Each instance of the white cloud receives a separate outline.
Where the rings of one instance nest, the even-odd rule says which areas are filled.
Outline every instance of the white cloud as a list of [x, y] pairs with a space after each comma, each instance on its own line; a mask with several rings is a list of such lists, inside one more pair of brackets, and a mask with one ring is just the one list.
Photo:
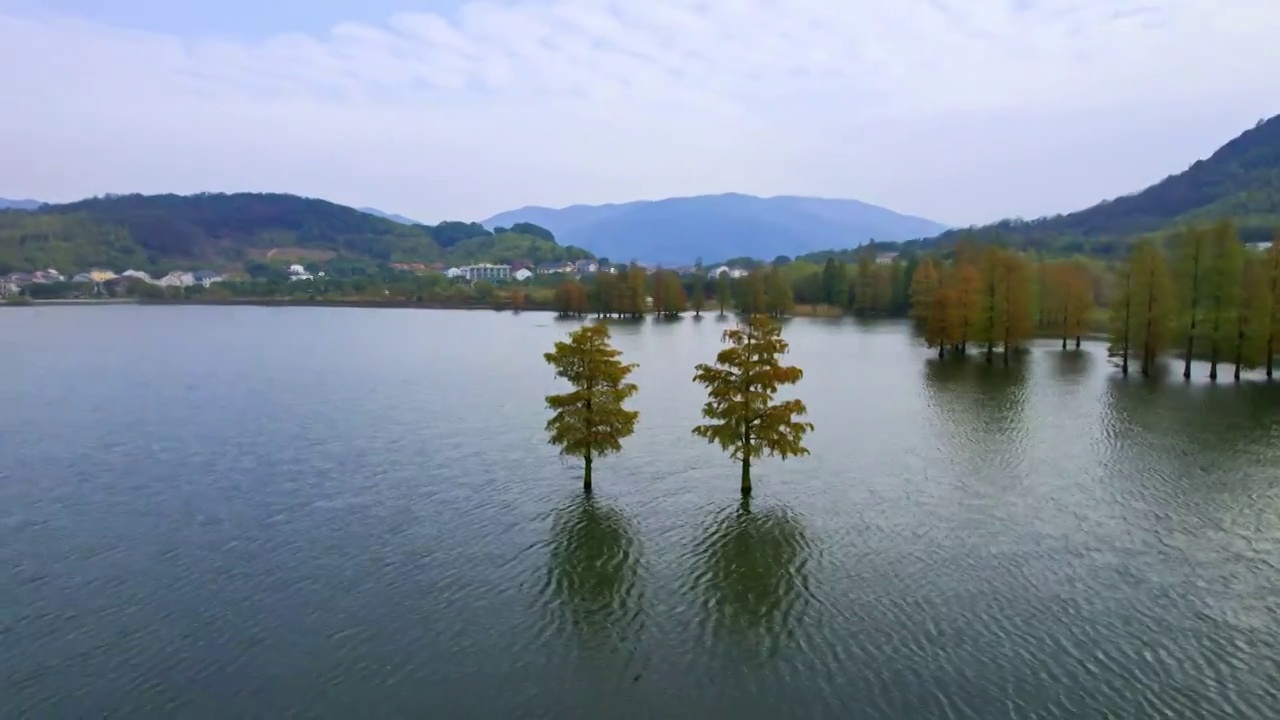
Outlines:
[[0, 66], [6, 68], [7, 111], [0, 113], [0, 194], [61, 199], [111, 191], [283, 190], [376, 206], [428, 219], [476, 218], [521, 204], [562, 204], [726, 191], [854, 197], [946, 221], [967, 222], [1069, 209], [1174, 173], [1279, 106], [1269, 106], [1280, 94], [1280, 7], [1272, 0], [1112, 0], [1107, 3], [1064, 0], [545, 0], [516, 4], [470, 3], [452, 19], [430, 14], [398, 14], [377, 25], [345, 23], [323, 36], [283, 35], [260, 42], [178, 37], [115, 28], [70, 18], [0, 16]]

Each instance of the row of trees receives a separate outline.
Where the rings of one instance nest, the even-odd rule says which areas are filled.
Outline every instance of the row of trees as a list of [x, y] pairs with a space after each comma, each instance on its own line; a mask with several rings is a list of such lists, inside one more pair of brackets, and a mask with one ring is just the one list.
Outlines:
[[771, 267], [757, 268], [744, 277], [732, 280], [723, 273], [711, 282], [699, 266], [691, 276], [682, 277], [674, 271], [659, 269], [650, 274], [637, 265], [630, 265], [625, 272], [596, 274], [585, 283], [578, 279], [565, 279], [556, 289], [551, 304], [560, 317], [582, 317], [593, 314], [601, 318], [617, 317], [638, 318], [652, 313], [660, 317], [674, 317], [690, 311], [699, 316], [712, 300], [722, 316], [730, 306], [747, 315], [763, 314], [775, 317], [785, 316], [793, 310], [795, 303], [791, 284], [782, 270]]
[[1110, 278], [1100, 278], [1096, 264], [1079, 258], [1048, 261], [1006, 248], [961, 243], [947, 259], [925, 256], [917, 262], [909, 283], [911, 315], [921, 329], [925, 343], [943, 357], [950, 353], [962, 355], [977, 347], [991, 363], [998, 349], [1005, 362], [1034, 335], [1052, 334], [1061, 337], [1063, 350], [1073, 338], [1077, 349], [1089, 327], [1099, 295], [1108, 297], [1110, 348], [1124, 374], [1135, 364], [1143, 375], [1152, 375], [1161, 357], [1178, 350], [1184, 378], [1190, 378], [1193, 359], [1206, 360], [1210, 380], [1218, 380], [1220, 364], [1232, 363], [1236, 381], [1246, 369], [1265, 368], [1267, 378], [1273, 377], [1275, 356], [1280, 339], [1280, 234], [1265, 252], [1247, 252], [1232, 221], [1222, 220], [1213, 225], [1189, 226], [1169, 238], [1144, 238], [1132, 244], [1128, 258], [1110, 267]]
[[1268, 378], [1272, 378], [1277, 341], [1280, 336], [1280, 235], [1264, 253], [1247, 253], [1232, 223], [1224, 220], [1211, 227], [1190, 227], [1179, 233], [1168, 250], [1150, 238], [1136, 242], [1127, 261], [1118, 268], [1116, 282], [1118, 290], [1111, 312], [1111, 350], [1119, 359], [1122, 372], [1128, 374], [1131, 362], [1136, 362], [1143, 376], [1152, 375], [1158, 358], [1176, 348], [1181, 350], [1184, 378], [1190, 378], [1192, 359], [1208, 360], [1210, 380], [1218, 380], [1220, 363], [1234, 364], [1234, 378], [1239, 381], [1242, 370], [1264, 367]]
[[[801, 440], [814, 426], [798, 419], [808, 412], [803, 402], [797, 399], [774, 402], [779, 387], [796, 384], [802, 377], [801, 369], [780, 363], [788, 348], [779, 325], [763, 315], [751, 315], [723, 334], [728, 347], [719, 352], [713, 364], [697, 364], [693, 380], [706, 388], [708, 396], [701, 413], [706, 422], [691, 429], [693, 434], [721, 447], [741, 463], [741, 492], [745, 497], [751, 494], [751, 459], [767, 455], [785, 458], [809, 454]], [[562, 455], [584, 459], [584, 491], [591, 492], [593, 461], [598, 457], [621, 452], [621, 441], [633, 434], [640, 414], [624, 405], [639, 389], [627, 379], [637, 366], [621, 361], [621, 352], [612, 346], [607, 324], [586, 325], [570, 333], [567, 341], [559, 342], [543, 357], [572, 388], [571, 392], [547, 396], [546, 403], [553, 414], [546, 426], [552, 444], [560, 448]]]
[[1079, 260], [1040, 261], [1034, 265], [1026, 255], [999, 247], [961, 246], [950, 262], [937, 261], [925, 256], [916, 267], [910, 282], [911, 315], [921, 327], [926, 344], [944, 358], [948, 352], [963, 355], [973, 346], [982, 350], [988, 363], [992, 363], [997, 348], [1006, 366], [1012, 354], [1037, 332], [1051, 329], [1061, 336], [1063, 349], [1073, 337], [1078, 348], [1095, 298], [1089, 272]]

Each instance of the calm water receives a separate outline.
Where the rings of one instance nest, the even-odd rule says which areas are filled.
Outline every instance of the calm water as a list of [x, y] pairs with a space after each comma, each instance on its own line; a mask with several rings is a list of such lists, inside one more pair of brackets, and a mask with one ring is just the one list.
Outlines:
[[739, 506], [736, 466], [690, 434], [702, 401], [691, 381], [693, 364], [713, 357], [723, 325], [713, 320], [615, 326], [616, 343], [638, 364], [640, 428], [622, 455], [597, 464], [595, 499], [581, 499], [578, 466], [562, 463], [544, 441], [542, 396], [558, 387], [540, 356], [570, 325], [540, 314], [335, 309], [120, 307], [0, 309], [0, 716], [9, 717], [840, 718], [1275, 718], [1280, 697], [1280, 387], [1120, 381], [1098, 346], [1066, 354], [1041, 346], [1011, 370], [938, 363], [898, 324], [795, 320], [786, 327], [816, 429], [809, 459], [759, 464], [751, 507]]

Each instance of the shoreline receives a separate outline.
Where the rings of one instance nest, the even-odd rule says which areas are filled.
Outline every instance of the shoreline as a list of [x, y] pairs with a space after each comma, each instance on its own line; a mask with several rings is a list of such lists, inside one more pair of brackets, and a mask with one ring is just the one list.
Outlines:
[[[38, 300], [9, 307], [112, 305], [176, 305], [221, 306], [300, 307], [329, 307], [485, 311], [498, 312], [522, 312], [557, 313], [554, 308], [539, 304], [527, 305], [517, 310], [510, 307], [496, 307], [490, 304], [455, 304], [409, 301], [385, 301], [365, 299], [341, 300], [303, 300], [279, 298], [178, 299], [138, 298], [104, 298], [100, 299], [56, 299]], [[905, 316], [860, 316], [849, 313], [837, 313], [833, 307], [824, 305], [797, 305], [788, 316], [835, 320], [852, 319], [856, 321], [877, 320], [910, 320]], [[1080, 335], [1085, 340], [1108, 340], [1108, 334], [1092, 328]], [[1050, 331], [1037, 330], [1031, 335], [1033, 340], [1061, 340], [1060, 336]], [[718, 315], [718, 307], [703, 310], [703, 317]], [[687, 310], [685, 315], [693, 318], [693, 310]], [[732, 316], [737, 314], [730, 308], [726, 315]], [[589, 313], [583, 318], [595, 318], [595, 313]]]

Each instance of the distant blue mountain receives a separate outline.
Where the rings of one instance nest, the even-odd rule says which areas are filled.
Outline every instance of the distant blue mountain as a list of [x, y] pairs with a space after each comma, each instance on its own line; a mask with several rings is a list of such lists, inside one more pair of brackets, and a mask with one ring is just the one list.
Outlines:
[[39, 201], [28, 199], [24, 199], [16, 200], [12, 199], [0, 198], [0, 210], [12, 209], [21, 210], [34, 210], [46, 204]]
[[530, 222], [551, 230], [562, 245], [573, 244], [615, 261], [636, 261], [684, 265], [700, 257], [707, 262], [745, 256], [769, 260], [779, 255], [796, 256], [821, 250], [853, 247], [871, 240], [896, 241], [932, 237], [949, 228], [942, 224], [854, 200], [788, 196], [764, 198], [740, 194], [724, 194], [594, 206], [576, 205], [560, 209], [527, 207], [498, 214], [482, 222], [486, 227], [509, 226], [517, 222]]
[[384, 218], [399, 223], [407, 225], [421, 225], [423, 223], [398, 214], [385, 212], [372, 207], [362, 207], [357, 209], [362, 212]]

